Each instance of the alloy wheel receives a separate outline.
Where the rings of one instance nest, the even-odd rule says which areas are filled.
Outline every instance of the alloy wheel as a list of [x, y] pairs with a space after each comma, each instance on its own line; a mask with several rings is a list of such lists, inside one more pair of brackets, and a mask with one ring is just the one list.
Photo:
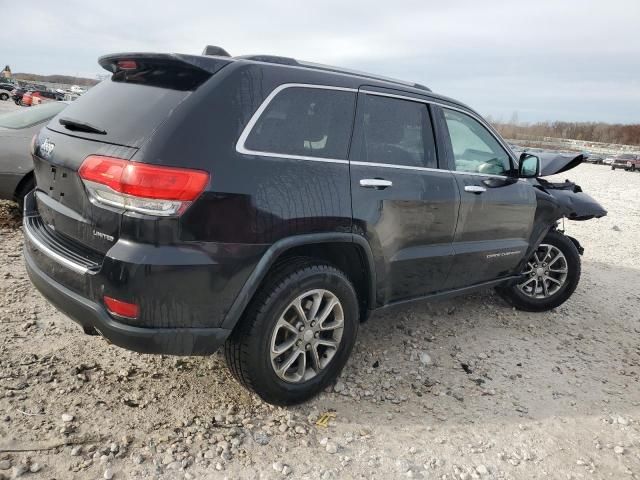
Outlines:
[[558, 292], [566, 282], [568, 271], [568, 265], [565, 255], [556, 247], [549, 244], [541, 244], [529, 260], [525, 269], [522, 273], [527, 278], [517, 286], [527, 296], [538, 299], [544, 299], [552, 296]]
[[332, 292], [322, 289], [314, 289], [299, 296], [286, 307], [276, 323], [271, 336], [270, 345], [271, 366], [279, 378], [290, 383], [301, 383], [313, 378], [326, 368], [338, 350], [344, 329], [344, 312], [340, 301]]

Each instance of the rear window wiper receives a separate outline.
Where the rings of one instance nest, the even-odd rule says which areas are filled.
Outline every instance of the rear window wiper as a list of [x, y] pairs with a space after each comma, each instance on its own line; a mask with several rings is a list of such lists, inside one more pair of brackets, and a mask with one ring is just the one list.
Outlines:
[[64, 117], [59, 119], [59, 123], [69, 130], [105, 135], [108, 133], [104, 130], [99, 128], [88, 123]]

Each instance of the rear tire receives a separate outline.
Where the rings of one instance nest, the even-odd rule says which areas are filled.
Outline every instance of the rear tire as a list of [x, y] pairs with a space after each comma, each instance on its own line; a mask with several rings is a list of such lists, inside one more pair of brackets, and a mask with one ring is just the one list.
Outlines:
[[334, 381], [346, 363], [355, 343], [359, 321], [358, 300], [354, 287], [345, 273], [328, 264], [305, 258], [296, 258], [276, 267], [265, 280], [225, 345], [225, 358], [230, 371], [239, 382], [269, 403], [279, 405], [291, 405], [305, 401], [316, 395]]
[[[550, 231], [529, 261], [525, 271], [527, 276], [522, 284], [496, 288], [500, 296], [517, 309], [534, 312], [548, 311], [561, 305], [572, 295], [578, 285], [581, 273], [581, 262], [579, 253], [573, 241], [564, 235], [556, 231]], [[536, 275], [539, 270], [547, 278]], [[560, 273], [565, 269], [566, 273]]]
[[15, 199], [18, 205], [20, 211], [20, 215], [23, 215], [24, 211], [24, 202], [26, 195], [32, 191], [35, 187], [35, 181], [32, 173], [18, 188], [15, 195]]

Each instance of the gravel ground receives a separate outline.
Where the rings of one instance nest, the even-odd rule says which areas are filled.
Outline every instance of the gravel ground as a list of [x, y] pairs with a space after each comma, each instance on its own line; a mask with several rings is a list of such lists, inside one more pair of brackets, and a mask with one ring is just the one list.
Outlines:
[[[139, 355], [109, 345], [99, 337], [88, 337], [44, 301], [27, 280], [21, 257], [22, 236], [13, 206], [0, 203], [0, 478], [85, 479], [156, 478], [160, 479], [277, 478], [337, 479], [364, 478], [510, 479], [543, 478], [580, 479], [640, 479], [640, 267], [630, 260], [640, 238], [640, 174], [612, 171], [602, 166], [585, 165], [565, 174], [608, 207], [609, 217], [582, 223], [567, 222], [567, 231], [585, 246], [582, 281], [571, 300], [557, 310], [538, 315], [512, 310], [490, 291], [444, 302], [419, 305], [374, 317], [361, 328], [355, 351], [338, 384], [315, 400], [292, 409], [273, 408], [247, 393], [231, 379], [220, 357], [184, 358]], [[331, 411], [328, 427], [315, 426], [317, 418]]]

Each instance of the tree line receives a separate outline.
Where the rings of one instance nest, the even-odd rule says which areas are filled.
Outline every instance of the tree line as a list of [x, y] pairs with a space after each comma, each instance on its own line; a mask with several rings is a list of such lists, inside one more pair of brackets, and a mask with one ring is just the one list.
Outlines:
[[98, 80], [94, 79], [64, 75], [42, 75], [26, 73], [17, 73], [12, 75], [12, 78], [19, 80], [30, 82], [43, 82], [65, 84], [70, 85], [89, 86], [93, 86], [97, 84]]
[[640, 124], [611, 124], [599, 122], [565, 122], [559, 121], [551, 122], [526, 123], [490, 121], [503, 137], [511, 139], [525, 139], [529, 136], [538, 137], [550, 137], [599, 142], [632, 145], [640, 145]]

